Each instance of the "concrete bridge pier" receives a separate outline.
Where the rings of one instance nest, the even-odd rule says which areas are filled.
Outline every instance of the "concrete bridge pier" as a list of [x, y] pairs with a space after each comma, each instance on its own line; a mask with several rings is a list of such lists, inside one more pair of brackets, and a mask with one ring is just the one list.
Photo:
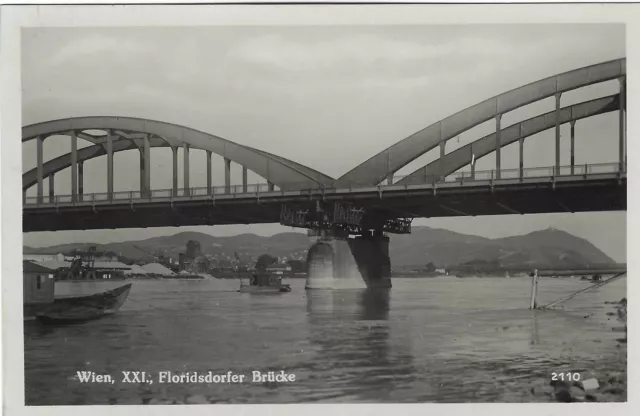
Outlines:
[[324, 237], [310, 248], [307, 259], [308, 273], [306, 285], [306, 289], [345, 289], [368, 288], [391, 288], [391, 271], [389, 253], [389, 238], [382, 235], [373, 235], [369, 236], [361, 236], [345, 239], [337, 239], [330, 237]]
[[365, 282], [368, 288], [391, 288], [391, 265], [389, 253], [389, 237], [382, 235], [372, 236], [360, 236], [347, 240], [350, 249], [357, 264], [360, 275]]

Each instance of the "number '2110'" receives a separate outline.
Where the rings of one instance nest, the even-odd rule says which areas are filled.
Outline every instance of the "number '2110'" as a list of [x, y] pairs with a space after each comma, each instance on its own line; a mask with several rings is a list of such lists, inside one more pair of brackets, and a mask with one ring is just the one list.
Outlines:
[[569, 372], [563, 373], [557, 373], [553, 372], [551, 377], [552, 381], [558, 381], [556, 380], [565, 381], [574, 381], [576, 382], [580, 380], [580, 373], [573, 373]]

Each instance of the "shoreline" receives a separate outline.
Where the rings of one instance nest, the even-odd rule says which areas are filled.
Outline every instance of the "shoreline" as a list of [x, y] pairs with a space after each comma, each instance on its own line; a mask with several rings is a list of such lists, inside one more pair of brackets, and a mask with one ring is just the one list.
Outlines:
[[[530, 394], [536, 401], [553, 402], [598, 402], [602, 403], [613, 402], [628, 402], [627, 370], [628, 366], [627, 357], [627, 333], [626, 316], [627, 300], [624, 298], [617, 302], [603, 302], [608, 306], [606, 316], [617, 316], [617, 321], [624, 324], [623, 328], [611, 325], [611, 330], [618, 332], [624, 331], [620, 338], [615, 339], [617, 354], [617, 360], [611, 354], [611, 361], [599, 363], [589, 369], [575, 372], [581, 376], [579, 381], [552, 380], [548, 382], [546, 379], [534, 382], [530, 388]], [[611, 308], [616, 312], [610, 312]]]

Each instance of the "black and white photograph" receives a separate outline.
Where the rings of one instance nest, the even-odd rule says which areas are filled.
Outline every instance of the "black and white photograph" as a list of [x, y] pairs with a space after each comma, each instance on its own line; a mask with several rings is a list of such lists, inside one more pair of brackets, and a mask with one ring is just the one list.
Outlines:
[[[640, 16], [636, 5], [428, 5], [291, 6], [292, 12], [316, 17], [272, 19], [285, 13], [279, 6], [235, 5], [39, 6], [37, 21], [17, 28], [10, 52], [18, 101], [2, 132], [3, 209], [16, 205], [22, 218], [3, 215], [3, 261], [16, 263], [16, 275], [3, 273], [4, 341], [20, 342], [18, 351], [5, 345], [5, 381], [25, 393], [13, 406], [175, 405], [264, 404], [513, 403], [627, 403], [627, 131], [628, 78], [634, 46], [625, 17]], [[556, 6], [573, 19], [542, 18]], [[156, 10], [169, 20], [164, 25], [151, 19]], [[17, 228], [16, 238], [5, 238], [6, 226]], [[20, 366], [19, 377], [7, 379], [7, 371]], [[22, 6], [2, 6], [5, 17]], [[409, 8], [406, 23], [393, 16]]]

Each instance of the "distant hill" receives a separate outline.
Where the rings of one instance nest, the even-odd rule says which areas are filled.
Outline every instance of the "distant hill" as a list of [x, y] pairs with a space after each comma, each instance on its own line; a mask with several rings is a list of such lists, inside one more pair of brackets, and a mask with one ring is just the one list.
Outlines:
[[[540, 268], [588, 268], [600, 265], [611, 265], [616, 263], [587, 240], [576, 237], [566, 232], [554, 229], [541, 230], [524, 235], [495, 239], [457, 233], [448, 230], [425, 227], [414, 227], [410, 235], [391, 235], [390, 253], [392, 265], [425, 265], [430, 262], [439, 267], [447, 267], [480, 260], [497, 262], [504, 267], [521, 267], [534, 266]], [[246, 234], [228, 237], [217, 237], [197, 232], [181, 232], [170, 236], [156, 237], [144, 240], [104, 244], [81, 243], [60, 245], [43, 248], [24, 247], [24, 253], [48, 253], [69, 252], [94, 246], [100, 251], [111, 251], [133, 260], [154, 261], [153, 255], [161, 254], [178, 259], [178, 253], [185, 252], [187, 241], [192, 240], [200, 242], [203, 253], [221, 258], [233, 258], [236, 251], [245, 262], [254, 261], [261, 253], [279, 257], [304, 258], [313, 239], [302, 233], [281, 233], [268, 237]]]
[[236, 251], [244, 262], [256, 258], [263, 253], [278, 257], [304, 257], [311, 243], [310, 239], [306, 234], [296, 233], [282, 233], [267, 237], [250, 234], [243, 234], [227, 237], [217, 237], [197, 232], [181, 232], [173, 235], [157, 237], [144, 240], [103, 244], [87, 243], [77, 243], [38, 248], [25, 246], [23, 250], [24, 254], [55, 253], [69, 253], [77, 249], [85, 249], [95, 245], [97, 252], [104, 252], [111, 251], [123, 257], [134, 260], [153, 261], [159, 254], [177, 259], [179, 254], [185, 252], [187, 242], [191, 240], [198, 241], [201, 246], [202, 253], [222, 258], [233, 258]]
[[504, 267], [535, 266], [541, 268], [587, 268], [602, 264], [611, 265], [616, 262], [588, 241], [557, 229], [549, 229], [522, 235], [496, 239], [461, 234], [441, 229], [431, 229], [427, 227], [415, 227], [410, 235], [393, 236], [390, 250], [393, 264], [424, 264], [431, 262], [440, 267], [457, 265], [477, 260], [497, 261]]

